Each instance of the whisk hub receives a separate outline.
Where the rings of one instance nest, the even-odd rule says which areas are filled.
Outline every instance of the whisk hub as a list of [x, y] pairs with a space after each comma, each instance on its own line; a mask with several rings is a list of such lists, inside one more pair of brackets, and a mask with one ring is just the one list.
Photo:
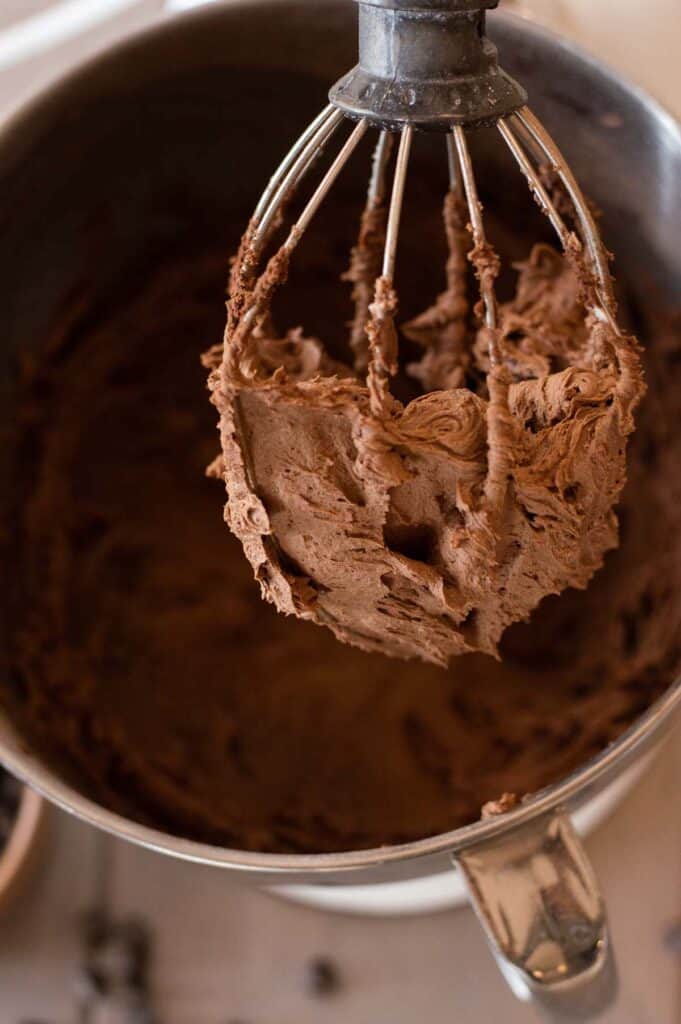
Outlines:
[[387, 128], [396, 129], [406, 124], [425, 130], [447, 130], [456, 125], [470, 126], [490, 124], [522, 107], [527, 101], [525, 90], [499, 67], [497, 49], [485, 34], [485, 9], [497, 6], [494, 0], [409, 0], [380, 0], [359, 0], [359, 63], [330, 90], [331, 102], [351, 117], [366, 118]]

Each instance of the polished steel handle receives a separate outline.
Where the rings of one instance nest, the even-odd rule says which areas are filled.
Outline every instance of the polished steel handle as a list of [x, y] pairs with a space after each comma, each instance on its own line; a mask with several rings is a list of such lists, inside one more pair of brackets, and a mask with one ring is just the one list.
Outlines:
[[604, 905], [595, 874], [568, 816], [551, 813], [529, 823], [509, 835], [480, 844], [456, 855], [474, 908], [485, 929], [491, 948], [505, 977], [517, 997], [534, 1002], [550, 1022], [592, 1020], [612, 1005], [616, 995], [617, 982]]

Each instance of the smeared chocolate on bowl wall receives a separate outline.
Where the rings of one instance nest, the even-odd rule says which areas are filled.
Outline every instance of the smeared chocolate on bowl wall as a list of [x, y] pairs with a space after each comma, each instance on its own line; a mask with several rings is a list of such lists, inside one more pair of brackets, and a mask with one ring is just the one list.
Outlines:
[[330, 851], [406, 842], [478, 819], [482, 805], [508, 794], [523, 795], [560, 778], [619, 735], [671, 681], [681, 659], [680, 492], [681, 323], [659, 336], [648, 373], [649, 393], [639, 414], [622, 511], [622, 539], [588, 589], [545, 600], [529, 624], [510, 628], [502, 644], [502, 662], [480, 654], [456, 658], [449, 670], [367, 654], [339, 643], [324, 629], [283, 616], [262, 602], [249, 565], [221, 519], [220, 484], [205, 477], [204, 468], [217, 452], [217, 436], [199, 356], [221, 329], [226, 269], [223, 254], [194, 256], [161, 268], [112, 308], [93, 308], [85, 293], [46, 343], [41, 362], [26, 365], [21, 379], [22, 411], [16, 437], [15, 521], [5, 537], [10, 599], [3, 605], [11, 631], [11, 690], [3, 698], [38, 749], [77, 778], [95, 799], [127, 816], [191, 838], [262, 851]]

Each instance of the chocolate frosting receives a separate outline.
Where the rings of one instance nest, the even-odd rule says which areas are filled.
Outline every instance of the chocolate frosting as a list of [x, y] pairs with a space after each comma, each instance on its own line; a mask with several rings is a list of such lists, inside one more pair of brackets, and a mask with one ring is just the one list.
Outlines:
[[[243, 546], [265, 598], [283, 612], [330, 627], [337, 638], [370, 651], [446, 665], [452, 656], [477, 651], [493, 654], [506, 627], [527, 617], [546, 595], [586, 586], [618, 539], [614, 509], [625, 481], [626, 443], [644, 386], [636, 340], [616, 332], [604, 319], [575, 237], [565, 258], [546, 245], [536, 245], [520, 268], [515, 296], [500, 309], [499, 330], [470, 329], [467, 256], [481, 281], [493, 282], [499, 271], [499, 259], [488, 244], [468, 253], [462, 203], [452, 194], [444, 206], [449, 245], [448, 288], [432, 308], [405, 328], [426, 349], [422, 361], [409, 368], [429, 391], [405, 405], [391, 394], [391, 379], [398, 373], [397, 297], [388, 279], [377, 279], [363, 350], [355, 317], [351, 339], [357, 368], [367, 363], [366, 379], [325, 359], [323, 344], [298, 330], [278, 338], [270, 316], [271, 298], [288, 273], [288, 252], [280, 249], [254, 286], [248, 234], [234, 269], [225, 344], [207, 354], [213, 400], [219, 410], [222, 456], [210, 472], [223, 477], [229, 494], [224, 518]], [[351, 267], [358, 315], [365, 309], [379, 223], [365, 221]], [[373, 240], [366, 260], [360, 259], [363, 239]]]
[[[226, 271], [222, 246], [217, 255], [192, 251], [131, 281], [107, 303], [83, 289], [23, 364], [17, 410], [3, 444], [15, 465], [0, 532], [6, 584], [0, 606], [8, 640], [0, 697], [27, 742], [94, 799], [117, 812], [178, 835], [245, 849], [316, 853], [404, 842], [456, 828], [486, 813], [501, 813], [515, 800], [563, 777], [615, 739], [671, 682], [681, 663], [681, 480], [677, 471], [681, 445], [681, 323], [656, 326], [648, 374], [650, 387], [634, 437], [622, 510], [622, 539], [588, 589], [546, 599], [527, 625], [511, 626], [501, 641], [502, 661], [478, 654], [456, 658], [447, 671], [418, 661], [396, 661], [337, 642], [328, 630], [282, 616], [262, 601], [239, 543], [224, 526], [219, 510], [221, 483], [205, 478], [203, 468], [216, 450], [214, 411], [207, 401], [199, 353], [220, 328]], [[287, 354], [296, 373], [315, 373], [321, 350], [298, 343], [276, 350], [277, 363]]]

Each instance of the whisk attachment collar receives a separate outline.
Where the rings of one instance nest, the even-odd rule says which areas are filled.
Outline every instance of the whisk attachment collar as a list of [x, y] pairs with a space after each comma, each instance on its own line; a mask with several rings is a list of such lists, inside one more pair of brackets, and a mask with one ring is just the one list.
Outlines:
[[470, 126], [492, 124], [525, 104], [527, 99], [524, 89], [499, 67], [497, 49], [485, 34], [486, 10], [497, 5], [495, 0], [358, 0], [359, 6], [359, 63], [330, 90], [330, 101], [352, 118], [365, 117], [381, 126], [396, 130], [407, 123], [420, 130], [448, 130], [454, 125]]

